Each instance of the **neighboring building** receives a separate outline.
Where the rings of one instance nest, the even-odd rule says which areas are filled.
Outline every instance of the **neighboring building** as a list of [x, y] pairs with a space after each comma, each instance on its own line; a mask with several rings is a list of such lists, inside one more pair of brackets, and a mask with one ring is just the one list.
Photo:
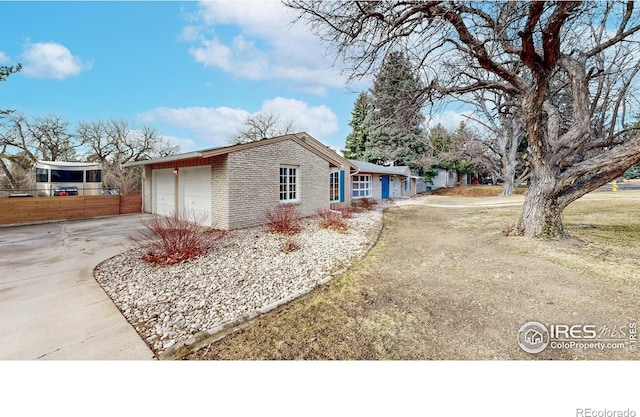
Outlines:
[[377, 200], [383, 199], [416, 196], [416, 181], [419, 177], [413, 176], [408, 166], [384, 166], [362, 161], [353, 160], [349, 160], [350, 163], [356, 166], [358, 170], [351, 178], [351, 198], [356, 199], [365, 197]]
[[37, 161], [36, 166], [36, 187], [39, 196], [52, 196], [77, 195], [81, 196], [90, 195], [98, 195], [102, 194], [102, 176], [101, 165], [97, 163], [65, 162], [58, 161]]
[[416, 193], [421, 193], [427, 191], [431, 189], [431, 185], [427, 183], [423, 177], [418, 177], [416, 181]]
[[178, 212], [193, 215], [205, 225], [227, 230], [264, 224], [266, 211], [274, 208], [279, 204], [295, 204], [303, 216], [315, 215], [319, 209], [337, 208], [350, 205], [350, 174], [356, 171], [356, 167], [347, 160], [304, 132], [285, 135], [242, 144], [180, 154], [157, 159], [127, 163], [123, 167], [144, 166], [143, 189], [143, 211], [154, 214], [169, 215]]
[[431, 180], [427, 185], [433, 189], [453, 187], [456, 185], [457, 178], [457, 174], [455, 170], [451, 169], [440, 168], [436, 168], [437, 174]]
[[437, 175], [433, 177], [429, 183], [426, 185], [432, 189], [453, 187], [457, 185], [471, 185], [472, 181], [472, 177], [471, 174], [466, 173], [452, 169], [440, 168], [436, 168]]

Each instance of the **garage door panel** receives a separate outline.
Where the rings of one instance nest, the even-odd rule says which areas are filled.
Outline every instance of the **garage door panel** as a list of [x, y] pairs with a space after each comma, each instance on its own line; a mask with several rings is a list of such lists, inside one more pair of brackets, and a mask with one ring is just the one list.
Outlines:
[[211, 193], [211, 181], [207, 182], [203, 181], [186, 181], [185, 179], [184, 186], [184, 192], [185, 196], [188, 195], [199, 196], [210, 197]]
[[204, 225], [211, 226], [211, 193], [211, 166], [185, 168], [180, 171], [180, 208], [183, 213], [189, 217], [193, 217]]
[[172, 169], [164, 169], [162, 170], [154, 170], [153, 172], [154, 194], [153, 192], [152, 212], [155, 214], [168, 216], [173, 214], [175, 210], [174, 183], [174, 175]]

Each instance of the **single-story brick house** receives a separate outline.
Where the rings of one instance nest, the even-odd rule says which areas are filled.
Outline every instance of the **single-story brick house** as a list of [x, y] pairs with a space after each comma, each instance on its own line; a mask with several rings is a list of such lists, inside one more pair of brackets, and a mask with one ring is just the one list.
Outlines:
[[357, 160], [349, 160], [349, 162], [357, 167], [358, 171], [351, 176], [351, 195], [352, 199], [367, 197], [377, 200], [383, 199], [416, 196], [416, 182], [419, 177], [413, 176], [408, 166], [385, 166]]
[[143, 166], [143, 212], [168, 215], [178, 212], [196, 216], [203, 225], [227, 230], [264, 224], [266, 211], [274, 208], [279, 204], [295, 204], [303, 216], [316, 215], [318, 210], [350, 205], [350, 175], [357, 171], [357, 167], [334, 151], [305, 132], [280, 136], [242, 144], [185, 153], [156, 159], [126, 163], [124, 167]]

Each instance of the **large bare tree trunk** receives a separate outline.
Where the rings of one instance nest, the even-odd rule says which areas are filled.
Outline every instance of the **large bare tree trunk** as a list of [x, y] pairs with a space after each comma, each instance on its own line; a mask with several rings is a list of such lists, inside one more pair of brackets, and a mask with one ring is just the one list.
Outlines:
[[514, 188], [515, 166], [511, 164], [508, 164], [504, 171], [504, 180], [500, 196], [509, 196], [513, 194]]
[[517, 231], [527, 236], [536, 237], [555, 237], [564, 235], [564, 229], [562, 221], [562, 213], [565, 208], [558, 199], [556, 191], [556, 182], [554, 176], [549, 173], [538, 173], [543, 177], [532, 181], [525, 195], [525, 201], [520, 221], [517, 227]]
[[558, 132], [549, 132], [549, 127], [554, 128], [557, 121], [550, 117], [545, 130], [543, 118], [543, 107], [547, 108], [549, 114], [549, 104], [545, 102], [545, 97], [548, 86], [548, 78], [544, 79], [543, 73], [537, 81], [538, 89], [532, 89], [523, 97], [522, 104], [524, 125], [528, 140], [532, 167], [531, 184], [525, 196], [525, 201], [522, 214], [516, 230], [517, 233], [532, 237], [540, 237], [545, 236], [552, 237], [564, 235], [564, 229], [562, 223], [562, 212], [564, 207], [559, 206], [557, 182], [559, 169], [549, 163], [548, 159], [553, 156], [549, 151], [545, 137]]

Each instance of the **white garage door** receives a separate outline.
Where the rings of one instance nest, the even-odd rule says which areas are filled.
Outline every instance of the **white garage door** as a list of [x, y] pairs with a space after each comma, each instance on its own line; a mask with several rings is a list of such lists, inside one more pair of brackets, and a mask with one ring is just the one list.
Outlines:
[[173, 169], [152, 170], [152, 181], [154, 185], [152, 200], [152, 213], [167, 216], [171, 215], [175, 212], [174, 185], [174, 178]]
[[199, 167], [181, 168], [179, 172], [179, 186], [180, 192], [179, 207], [181, 212], [190, 218], [194, 218], [200, 223], [207, 226], [211, 226], [212, 190], [212, 175], [211, 166], [203, 166]]

